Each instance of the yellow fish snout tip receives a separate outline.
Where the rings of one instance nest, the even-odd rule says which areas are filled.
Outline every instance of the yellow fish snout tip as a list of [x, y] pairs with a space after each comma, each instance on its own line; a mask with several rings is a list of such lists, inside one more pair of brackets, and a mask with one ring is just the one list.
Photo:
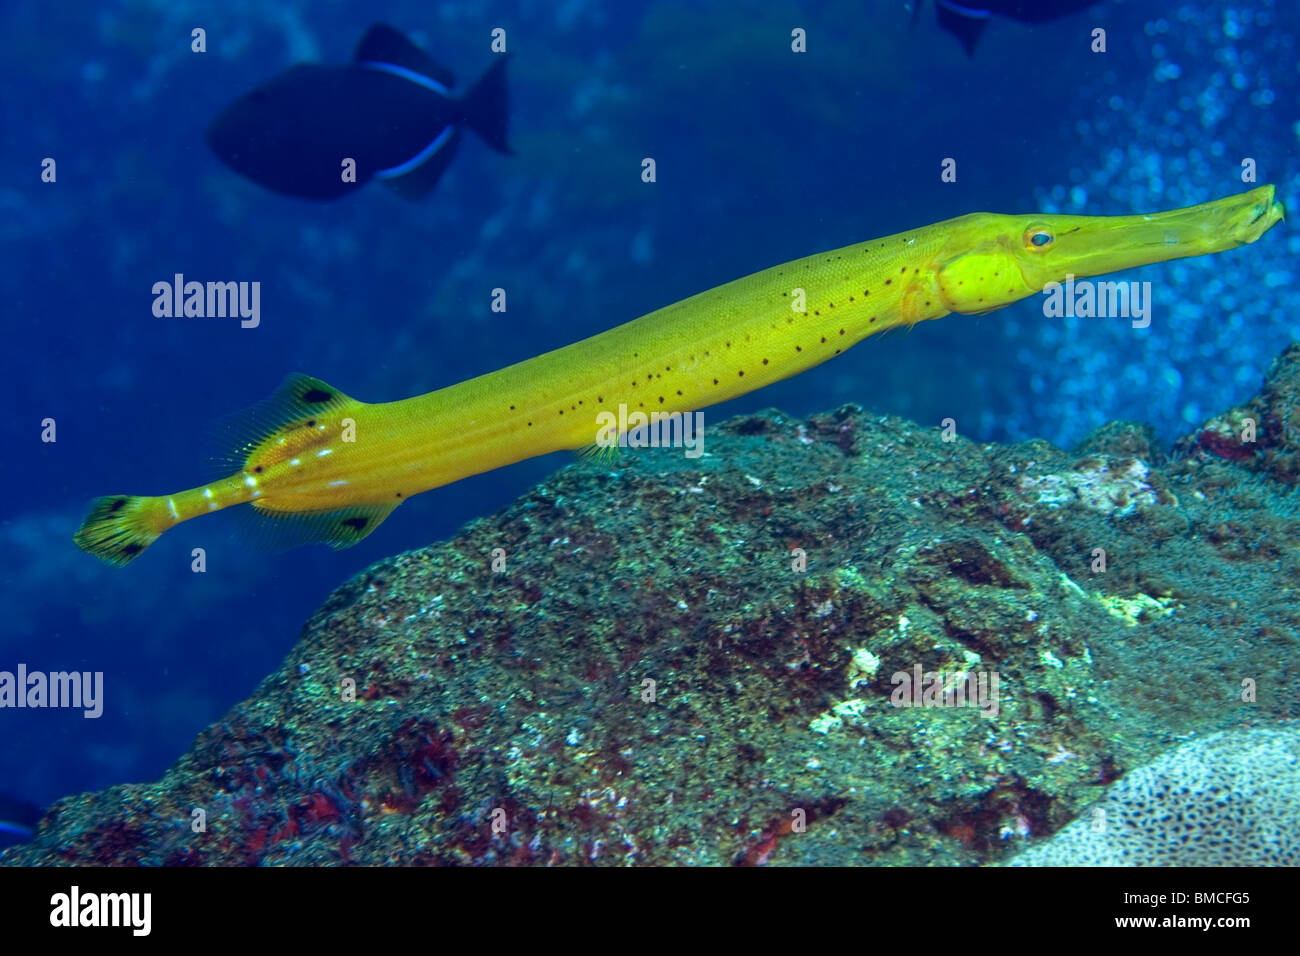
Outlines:
[[1276, 188], [1272, 185], [1264, 187], [1263, 199], [1257, 208], [1256, 220], [1268, 218], [1272, 223], [1285, 218], [1285, 208], [1282, 202], [1276, 198]]
[[1285, 208], [1283, 203], [1275, 198], [1275, 187], [1271, 185], [1260, 188], [1250, 195], [1258, 197], [1256, 201], [1239, 212], [1237, 229], [1243, 242], [1253, 242], [1278, 223], [1285, 219]]

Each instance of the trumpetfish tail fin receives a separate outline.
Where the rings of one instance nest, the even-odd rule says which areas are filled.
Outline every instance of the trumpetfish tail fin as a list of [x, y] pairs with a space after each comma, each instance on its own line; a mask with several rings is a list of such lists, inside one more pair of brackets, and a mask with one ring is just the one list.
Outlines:
[[96, 498], [90, 512], [74, 536], [75, 543], [83, 550], [115, 566], [125, 566], [141, 553], [171, 525], [165, 518], [165, 499], [145, 496], [112, 495]]
[[282, 485], [286, 472], [295, 471], [300, 458], [333, 453], [315, 447], [328, 442], [363, 404], [316, 378], [299, 374], [289, 376], [270, 397], [218, 428], [220, 445], [215, 456], [222, 474], [208, 484], [166, 496], [111, 495], [96, 499], [73, 540], [83, 550], [117, 567], [131, 562], [167, 530], [188, 519], [239, 504], [252, 503], [254, 538], [275, 548], [311, 542], [325, 542], [336, 548], [348, 547], [368, 535], [399, 502], [353, 502], [341, 508], [285, 505], [265, 498], [263, 483], [279, 471]]

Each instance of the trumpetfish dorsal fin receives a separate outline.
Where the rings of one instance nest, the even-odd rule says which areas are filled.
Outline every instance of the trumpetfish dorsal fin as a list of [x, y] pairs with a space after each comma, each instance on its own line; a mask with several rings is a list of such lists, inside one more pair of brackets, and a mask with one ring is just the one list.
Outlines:
[[287, 453], [294, 443], [288, 440], [296, 433], [300, 441], [331, 416], [337, 417], [348, 409], [360, 404], [346, 394], [315, 377], [299, 373], [289, 375], [269, 397], [227, 419], [218, 429], [216, 440], [219, 446], [214, 458], [223, 477], [233, 470], [255, 470], [259, 463], [251, 460], [257, 451], [285, 439], [279, 447]]

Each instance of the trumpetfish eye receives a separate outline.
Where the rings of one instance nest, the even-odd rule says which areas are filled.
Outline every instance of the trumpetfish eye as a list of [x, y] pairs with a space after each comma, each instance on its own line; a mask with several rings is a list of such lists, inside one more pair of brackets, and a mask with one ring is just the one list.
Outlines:
[[1048, 228], [1042, 225], [1032, 225], [1024, 232], [1025, 245], [1036, 251], [1044, 251], [1051, 246], [1054, 241], [1054, 236]]

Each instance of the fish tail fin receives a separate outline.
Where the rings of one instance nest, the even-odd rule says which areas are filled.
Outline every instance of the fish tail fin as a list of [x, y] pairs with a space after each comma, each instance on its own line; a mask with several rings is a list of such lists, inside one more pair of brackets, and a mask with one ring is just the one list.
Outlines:
[[465, 94], [460, 101], [464, 124], [472, 129], [492, 148], [504, 154], [514, 154], [507, 142], [508, 98], [505, 71], [508, 55], [500, 54], [496, 61]]
[[84, 551], [112, 565], [125, 566], [157, 539], [171, 524], [165, 520], [165, 500], [157, 497], [118, 495], [111, 495], [95, 499], [88, 515], [74, 536], [74, 542]]

